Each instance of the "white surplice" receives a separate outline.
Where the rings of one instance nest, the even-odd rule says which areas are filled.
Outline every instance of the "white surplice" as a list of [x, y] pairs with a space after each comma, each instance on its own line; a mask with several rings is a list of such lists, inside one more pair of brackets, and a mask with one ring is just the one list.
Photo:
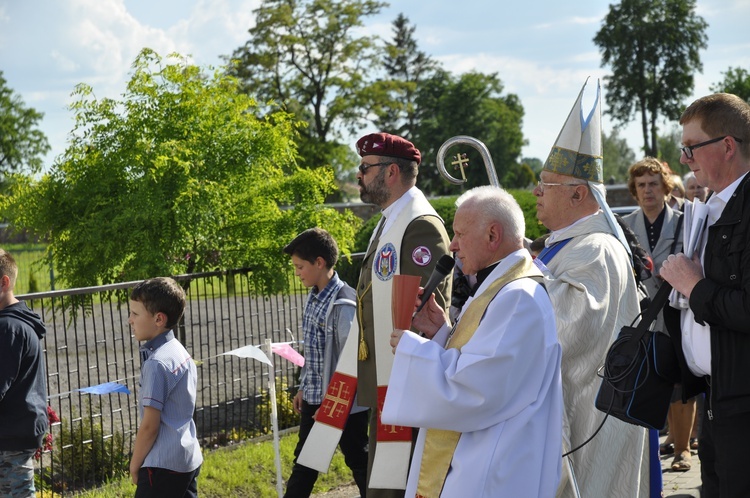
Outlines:
[[[562, 398], [560, 368], [561, 354], [551, 302], [544, 288], [528, 277], [508, 283], [492, 301], [473, 336], [461, 350], [444, 348], [450, 331], [444, 326], [431, 341], [408, 331], [402, 337], [398, 346], [382, 416], [384, 423], [457, 431], [461, 433], [442, 492], [442, 497], [549, 497], [553, 495], [560, 479], [562, 442]], [[420, 430], [408, 478], [406, 496], [415, 496], [425, 441], [425, 430]], [[525, 250], [515, 252], [503, 259], [477, 290], [476, 297], [522, 258], [531, 258]], [[469, 298], [462, 310], [467, 310], [473, 298]]]
[[[564, 432], [568, 451], [593, 435], [605, 415], [596, 409], [594, 403], [601, 381], [596, 372], [603, 363], [607, 350], [623, 326], [630, 325], [640, 311], [634, 277], [625, 248], [614, 236], [602, 212], [552, 234], [547, 244], [572, 238], [546, 265], [554, 277], [545, 281], [555, 309], [559, 338], [563, 350], [562, 371], [565, 406]], [[611, 497], [634, 498], [648, 496], [648, 468], [646, 430], [610, 417], [593, 440], [571, 455], [575, 475], [582, 497]], [[574, 491], [567, 475], [564, 471], [559, 497], [575, 497]]]

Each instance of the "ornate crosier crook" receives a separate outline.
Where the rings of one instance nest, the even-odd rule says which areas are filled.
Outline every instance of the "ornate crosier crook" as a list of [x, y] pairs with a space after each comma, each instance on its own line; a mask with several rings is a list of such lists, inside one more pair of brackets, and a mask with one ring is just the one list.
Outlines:
[[460, 185], [467, 182], [464, 169], [468, 165], [468, 161], [465, 154], [457, 154], [451, 164], [461, 170], [462, 179], [458, 179], [454, 177], [447, 171], [444, 161], [447, 152], [449, 148], [455, 145], [462, 144], [471, 146], [479, 152], [486, 168], [489, 179], [491, 185], [499, 187], [500, 185], [494, 165], [488, 149], [484, 143], [477, 139], [469, 136], [455, 136], [444, 142], [438, 150], [436, 160], [439, 173], [449, 182], [455, 185]]

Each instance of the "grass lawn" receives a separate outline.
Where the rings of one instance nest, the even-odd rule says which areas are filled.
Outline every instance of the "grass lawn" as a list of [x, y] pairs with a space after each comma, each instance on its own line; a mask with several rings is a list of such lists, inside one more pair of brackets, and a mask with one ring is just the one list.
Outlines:
[[0, 246], [11, 254], [14, 258], [18, 266], [19, 272], [16, 283], [15, 290], [16, 295], [24, 294], [34, 292], [42, 292], [51, 290], [51, 274], [49, 262], [45, 258], [46, 246], [42, 244], [24, 243], [22, 244], [5, 244]]
[[[272, 439], [259, 442], [248, 442], [204, 452], [204, 461], [198, 481], [198, 491], [200, 496], [208, 498], [230, 497], [245, 498], [273, 498], [277, 496], [276, 487], [276, 473]], [[322, 493], [343, 485], [353, 483], [350, 470], [346, 467], [342, 454], [337, 450], [328, 473], [319, 475], [313, 493]], [[77, 495], [86, 498], [109, 498], [132, 497], [135, 491], [135, 487], [128, 478], [123, 477], [100, 488]], [[283, 479], [287, 479], [291, 472], [293, 452], [298, 440], [297, 432], [282, 436], [280, 443]], [[38, 497], [47, 498], [54, 496], [49, 493], [37, 493]]]

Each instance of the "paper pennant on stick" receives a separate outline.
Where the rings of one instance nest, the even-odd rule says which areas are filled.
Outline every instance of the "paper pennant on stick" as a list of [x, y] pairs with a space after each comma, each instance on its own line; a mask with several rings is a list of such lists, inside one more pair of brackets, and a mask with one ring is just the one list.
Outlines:
[[291, 347], [290, 343], [272, 343], [271, 348], [272, 352], [286, 359], [296, 365], [302, 367], [305, 363], [304, 357]]
[[243, 358], [252, 358], [257, 360], [270, 366], [272, 366], [272, 362], [262, 350], [255, 346], [249, 345], [223, 353], [223, 355], [232, 355], [237, 356]]
[[124, 385], [120, 384], [116, 382], [109, 382], [101, 384], [78, 389], [78, 391], [90, 394], [104, 395], [105, 394], [118, 393], [131, 394], [130, 390]]

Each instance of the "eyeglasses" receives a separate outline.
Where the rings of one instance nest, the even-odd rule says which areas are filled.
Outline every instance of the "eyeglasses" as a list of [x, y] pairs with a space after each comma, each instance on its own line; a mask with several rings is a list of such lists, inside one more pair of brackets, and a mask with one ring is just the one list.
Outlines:
[[[693, 159], [693, 151], [698, 148], [714, 143], [721, 141], [729, 135], [726, 135], [712, 139], [696, 144], [688, 146], [680, 147], [681, 152], [683, 153], [687, 159]], [[742, 139], [732, 136], [736, 142], [742, 143]]]
[[389, 162], [381, 162], [370, 164], [365, 163], [361, 163], [358, 167], [359, 172], [363, 175], [365, 175], [367, 170], [372, 167], [389, 165], [393, 163], [392, 161], [387, 161]]
[[575, 186], [582, 185], [584, 184], [576, 183], [550, 183], [544, 182], [540, 180], [540, 181], [537, 182], [537, 187], [539, 191], [543, 193], [546, 187], [559, 186]]

